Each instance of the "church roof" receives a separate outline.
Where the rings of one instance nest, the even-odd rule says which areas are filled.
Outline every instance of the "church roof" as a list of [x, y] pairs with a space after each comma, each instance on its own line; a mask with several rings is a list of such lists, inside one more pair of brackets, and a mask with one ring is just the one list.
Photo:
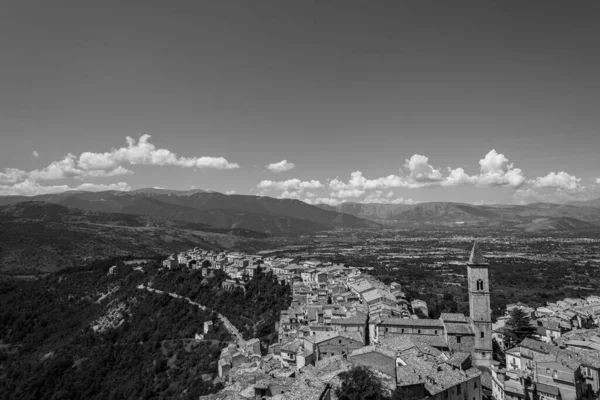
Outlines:
[[472, 249], [468, 263], [470, 265], [486, 265], [489, 263], [487, 263], [485, 258], [482, 253], [478, 243], [479, 242], [475, 241]]

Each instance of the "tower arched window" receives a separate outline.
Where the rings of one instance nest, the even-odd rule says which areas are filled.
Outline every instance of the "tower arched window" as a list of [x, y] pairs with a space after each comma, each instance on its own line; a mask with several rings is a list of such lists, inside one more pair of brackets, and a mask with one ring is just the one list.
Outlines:
[[484, 290], [484, 283], [482, 279], [478, 279], [477, 282], [477, 290]]

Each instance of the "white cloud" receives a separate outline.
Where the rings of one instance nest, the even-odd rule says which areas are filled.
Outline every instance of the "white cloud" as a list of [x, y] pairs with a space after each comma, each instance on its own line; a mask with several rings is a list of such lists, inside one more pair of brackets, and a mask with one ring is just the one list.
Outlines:
[[230, 169], [239, 168], [238, 164], [229, 162], [223, 157], [179, 157], [174, 153], [166, 149], [157, 149], [149, 140], [151, 136], [146, 134], [141, 136], [137, 142], [131, 137], [126, 137], [127, 146], [118, 149], [114, 149], [109, 152], [101, 153], [84, 152], [80, 156], [78, 161], [82, 168], [89, 170], [106, 170], [113, 169], [122, 164], [141, 165], [175, 166], [189, 168], [199, 168]]
[[409, 177], [411, 181], [416, 182], [438, 182], [443, 180], [442, 173], [437, 169], [436, 169], [428, 163], [428, 157], [424, 156], [425, 155], [414, 154], [410, 159], [406, 159], [404, 165], [409, 171]]
[[14, 168], [6, 168], [4, 172], [0, 172], [0, 185], [12, 184], [23, 181], [27, 178], [27, 172], [25, 171]]
[[379, 190], [371, 193], [363, 199], [362, 198], [361, 202], [366, 203], [394, 204], [417, 204], [414, 200], [409, 198], [405, 199], [402, 197], [396, 197], [393, 191], [389, 191], [388, 193], [384, 194], [384, 192]]
[[132, 174], [132, 171], [128, 170], [121, 166], [116, 166], [116, 167], [104, 170], [100, 169], [89, 170], [82, 168], [75, 155], [69, 154], [62, 159], [62, 160], [53, 162], [45, 168], [33, 170], [27, 173], [27, 178], [37, 181], [69, 179], [82, 179], [88, 177], [111, 177]]
[[107, 185], [86, 183], [73, 187], [66, 185], [59, 185], [47, 186], [41, 185], [36, 181], [31, 179], [27, 179], [13, 185], [0, 185], [0, 195], [15, 195], [32, 196], [36, 195], [58, 193], [71, 190], [100, 191], [110, 190], [127, 191], [131, 190], [130, 185], [124, 182], [120, 182], [115, 184], [111, 184]]
[[364, 195], [365, 194], [365, 190], [357, 189], [342, 189], [335, 192], [331, 192], [330, 195], [333, 198], [345, 199], [348, 198], [358, 198]]
[[[122, 164], [142, 165], [174, 166], [188, 168], [199, 168], [230, 169], [239, 168], [238, 164], [228, 162], [224, 157], [179, 157], [168, 149], [158, 149], [149, 142], [150, 135], [142, 135], [137, 142], [132, 137], [127, 137], [127, 146], [102, 153], [83, 152], [79, 157], [70, 153], [60, 160], [51, 162], [46, 168], [29, 171], [25, 171], [9, 167], [0, 173], [0, 184], [13, 184], [27, 180], [36, 181], [71, 179], [77, 179], [122, 176], [134, 173], [126, 168]], [[33, 155], [37, 157], [38, 152], [34, 150]]]
[[351, 179], [346, 183], [336, 178], [329, 182], [329, 187], [336, 191], [354, 189], [367, 190], [409, 187], [422, 187], [422, 184], [413, 184], [408, 182], [406, 178], [395, 175], [390, 175], [386, 177], [382, 177], [371, 180], [364, 177], [361, 171], [356, 171], [351, 173]]
[[38, 151], [34, 150], [32, 153], [32, 154], [35, 158], [39, 158], [40, 155]]
[[479, 162], [481, 168], [477, 183], [486, 186], [506, 186], [517, 189], [524, 185], [526, 183], [526, 179], [521, 170], [517, 168], [514, 168], [514, 164], [509, 164], [509, 160], [502, 154], [497, 153], [495, 149], [493, 149], [482, 159]]
[[452, 169], [448, 166], [448, 174], [440, 184], [441, 186], [448, 187], [461, 185], [468, 184], [474, 184], [478, 182], [478, 176], [470, 176], [466, 174], [463, 168]]
[[535, 188], [559, 188], [569, 190], [575, 190], [580, 186], [581, 178], [578, 178], [563, 171], [557, 173], [551, 172], [547, 175], [543, 177], [539, 177], [531, 181], [531, 182]]
[[228, 190], [230, 191], [226, 191], [225, 194], [228, 195], [232, 195], [236, 194], [236, 191], [234, 190]]
[[264, 180], [259, 183], [256, 187], [263, 189], [271, 189], [289, 191], [301, 191], [305, 189], [315, 189], [322, 188], [323, 184], [319, 180], [303, 181], [295, 178], [284, 181], [278, 181]]
[[276, 173], [287, 171], [293, 169], [295, 166], [295, 164], [286, 160], [282, 160], [282, 161], [276, 163], [272, 163], [267, 166], [266, 168], [270, 171]]
[[320, 198], [305, 200], [304, 201], [310, 204], [324, 204], [332, 206], [335, 206], [340, 204], [344, 202], [342, 200], [326, 197], [320, 197]]
[[600, 178], [597, 178], [595, 182], [597, 183], [595, 184], [600, 184]]

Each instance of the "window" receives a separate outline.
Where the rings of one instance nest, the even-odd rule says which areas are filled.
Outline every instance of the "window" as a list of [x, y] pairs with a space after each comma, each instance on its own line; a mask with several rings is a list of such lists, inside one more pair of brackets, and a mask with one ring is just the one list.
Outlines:
[[401, 332], [404, 333], [404, 328], [403, 329], [402, 327]]
[[457, 394], [460, 395], [461, 393], [461, 387], [459, 384], [457, 387]]
[[459, 336], [456, 337], [456, 342], [459, 343], [461, 343], [461, 337]]
[[484, 338], [484, 332], [481, 332], [480, 334], [481, 338]]
[[478, 381], [474, 381], [474, 388], [477, 388], [478, 387], [477, 382]]
[[478, 279], [477, 282], [477, 290], [484, 290], [484, 283], [482, 279]]
[[551, 372], [549, 368], [546, 368], [546, 373], [550, 374]]
[[419, 334], [421, 334], [421, 330], [419, 328], [418, 333]]
[[436, 330], [434, 332], [436, 336], [438, 333], [438, 331]]
[[554, 376], [554, 378], [558, 378], [558, 371], [556, 370], [554, 370], [553, 378]]
[[342, 342], [342, 340], [337, 341], [339, 342], [340, 345]]

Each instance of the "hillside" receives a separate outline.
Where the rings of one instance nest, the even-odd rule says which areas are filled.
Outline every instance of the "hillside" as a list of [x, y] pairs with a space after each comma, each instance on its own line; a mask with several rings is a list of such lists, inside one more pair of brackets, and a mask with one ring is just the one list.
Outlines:
[[337, 227], [346, 228], [361, 228], [378, 226], [374, 222], [351, 215], [323, 209], [295, 200], [243, 195], [226, 195], [219, 193], [196, 190], [184, 192], [170, 191], [158, 189], [145, 189], [131, 192], [106, 191], [102, 192], [68, 192], [24, 198], [0, 197], [0, 204], [12, 204], [26, 200], [50, 202], [68, 207], [97, 212], [141, 215], [164, 219], [203, 224], [222, 229], [244, 229], [278, 236], [308, 234]]
[[[196, 399], [201, 395], [217, 392], [222, 386], [214, 381], [217, 371], [217, 362], [221, 349], [226, 346], [231, 337], [212, 312], [201, 310], [182, 300], [137, 289], [137, 285], [154, 273], [152, 268], [146, 267], [144, 273], [130, 270], [126, 275], [107, 275], [107, 266], [99, 264], [97, 268], [81, 272], [54, 274], [37, 281], [1, 280], [0, 286], [0, 395], [2, 399], [49, 399], [169, 398]], [[203, 321], [213, 321], [215, 330], [205, 336], [205, 341], [193, 341], [195, 334], [203, 332]]]
[[376, 203], [361, 203], [345, 202], [347, 203], [342, 203], [336, 206], [331, 206], [323, 204], [319, 204], [318, 206], [324, 209], [353, 215], [359, 217], [385, 223], [388, 218], [393, 214], [408, 210], [414, 207], [413, 205], [382, 204]]
[[14, 274], [50, 272], [65, 268], [85, 265], [92, 260], [129, 255], [142, 258], [161, 256], [199, 246], [210, 249], [246, 249], [250, 251], [267, 248], [267, 244], [257, 239], [265, 237], [256, 232], [239, 230], [218, 232], [215, 228], [179, 221], [159, 220], [134, 215], [91, 212], [69, 208], [55, 204], [35, 202], [27, 202], [0, 207], [0, 272]]

